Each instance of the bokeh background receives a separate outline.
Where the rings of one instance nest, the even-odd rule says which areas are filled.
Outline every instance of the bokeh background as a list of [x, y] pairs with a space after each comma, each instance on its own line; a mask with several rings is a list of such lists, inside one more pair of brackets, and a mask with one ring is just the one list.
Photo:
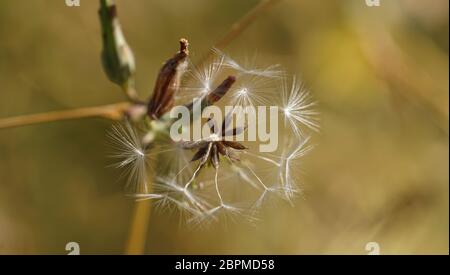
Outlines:
[[[262, 220], [255, 226], [240, 222], [214, 225], [206, 230], [194, 230], [179, 225], [178, 217], [167, 212], [151, 214], [145, 253], [152, 254], [220, 253], [227, 254], [364, 254], [366, 242], [377, 241], [383, 254], [449, 254], [449, 238], [448, 47], [448, 0], [415, 0], [381, 1], [381, 7], [367, 7], [364, 0], [283, 0], [276, 4], [223, 50], [235, 57], [253, 56], [256, 51], [263, 64], [280, 63], [291, 73], [300, 76], [319, 103], [322, 131], [312, 137], [316, 148], [304, 161], [301, 173], [305, 194], [291, 206], [282, 204], [264, 209]], [[107, 166], [109, 162], [106, 134], [112, 123], [98, 118], [0, 130], [0, 254], [65, 254], [66, 242], [79, 242], [82, 254], [123, 254], [133, 209], [133, 201], [124, 196], [117, 171]], [[0, 0], [0, 117], [111, 103], [123, 100], [122, 92], [106, 79], [100, 64], [101, 39], [97, 15], [98, 1], [81, 0], [81, 7], [67, 8], [64, 0]], [[141, 97], [149, 97], [159, 66], [176, 50], [179, 37], [189, 37], [194, 60], [199, 59], [223, 36], [236, 21], [257, 4], [257, 0], [132, 0], [118, 0], [121, 23], [138, 61], [138, 86]]]

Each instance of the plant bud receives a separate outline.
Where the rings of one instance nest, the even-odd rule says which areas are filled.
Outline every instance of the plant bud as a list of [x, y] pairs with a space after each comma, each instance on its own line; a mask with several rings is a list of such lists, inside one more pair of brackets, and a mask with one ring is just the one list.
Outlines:
[[114, 0], [100, 0], [100, 7], [99, 14], [101, 22], [103, 44], [103, 48], [101, 56], [104, 70], [110, 81], [122, 87], [127, 94], [128, 97], [133, 100], [137, 98], [134, 85], [135, 61], [133, 53], [126, 41], [121, 28], [117, 15], [116, 5]]

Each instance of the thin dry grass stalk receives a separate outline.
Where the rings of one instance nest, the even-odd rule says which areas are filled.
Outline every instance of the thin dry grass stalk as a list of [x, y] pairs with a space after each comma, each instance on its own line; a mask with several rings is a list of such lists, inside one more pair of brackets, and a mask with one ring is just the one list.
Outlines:
[[100, 118], [112, 120], [119, 120], [123, 118], [125, 113], [131, 105], [129, 102], [120, 102], [114, 104], [68, 110], [55, 111], [37, 114], [25, 115], [14, 117], [0, 119], [0, 129], [13, 128], [36, 124], [48, 123], [58, 121], [71, 120], [87, 118]]

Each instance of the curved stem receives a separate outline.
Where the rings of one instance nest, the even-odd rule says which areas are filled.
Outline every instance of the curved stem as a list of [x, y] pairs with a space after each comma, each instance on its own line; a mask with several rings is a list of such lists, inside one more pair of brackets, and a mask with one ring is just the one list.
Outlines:
[[[261, 0], [260, 2], [241, 18], [233, 24], [226, 34], [219, 40], [215, 43], [213, 47], [221, 49], [225, 47], [233, 41], [237, 37], [255, 21], [261, 15], [275, 4], [282, 0]], [[202, 64], [211, 56], [212, 52], [211, 51], [200, 60], [197, 65]]]
[[151, 200], [135, 201], [131, 224], [125, 249], [125, 254], [130, 255], [138, 255], [143, 254], [145, 250], [146, 238], [149, 223], [150, 219], [151, 209]]
[[218, 48], [225, 47], [227, 45], [238, 36], [256, 20], [260, 15], [271, 7], [275, 4], [281, 0], [263, 0], [260, 2], [246, 14], [240, 19], [235, 23], [234, 23], [230, 29], [214, 46]]
[[122, 102], [120, 103], [91, 107], [49, 112], [37, 114], [25, 115], [1, 119], [0, 120], [0, 129], [12, 128], [29, 125], [59, 121], [70, 120], [95, 117], [113, 120], [118, 120], [122, 118], [126, 110], [130, 107], [130, 103], [126, 102]]

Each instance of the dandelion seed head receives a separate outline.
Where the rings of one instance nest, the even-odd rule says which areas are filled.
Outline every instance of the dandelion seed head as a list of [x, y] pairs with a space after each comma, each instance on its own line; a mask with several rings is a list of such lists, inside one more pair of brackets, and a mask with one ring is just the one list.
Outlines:
[[[113, 127], [110, 136], [117, 149], [114, 156], [120, 158], [115, 167], [123, 168], [127, 176], [127, 185], [134, 186], [134, 199], [139, 200], [153, 200], [158, 209], [166, 211], [176, 211], [186, 217], [188, 222], [201, 226], [224, 218], [234, 220], [241, 216], [251, 220], [266, 204], [281, 201], [292, 202], [301, 192], [299, 177], [300, 161], [313, 147], [309, 143], [308, 130], [318, 131], [319, 127], [318, 114], [313, 108], [315, 104], [307, 90], [294, 77], [289, 84], [284, 72], [276, 65], [257, 68], [252, 61], [242, 65], [219, 50], [213, 48], [213, 57], [201, 66], [196, 66], [189, 62], [178, 69], [186, 70], [175, 98], [183, 105], [191, 103], [193, 98], [204, 98], [216, 89], [228, 75], [236, 76], [236, 80], [220, 100], [220, 104], [245, 107], [270, 106], [276, 104], [284, 122], [286, 139], [293, 140], [297, 142], [286, 142], [274, 153], [263, 153], [236, 142], [225, 143], [225, 137], [237, 135], [237, 128], [225, 129], [225, 133], [211, 131], [210, 135], [199, 140], [174, 142], [169, 138], [167, 132], [165, 139], [161, 137], [170, 126], [162, 118], [147, 123], [151, 126], [142, 133], [129, 123], [121, 124]], [[155, 159], [152, 170], [148, 165], [150, 157]], [[254, 142], [253, 147], [257, 148], [258, 142]], [[249, 200], [243, 204], [242, 198]]]

